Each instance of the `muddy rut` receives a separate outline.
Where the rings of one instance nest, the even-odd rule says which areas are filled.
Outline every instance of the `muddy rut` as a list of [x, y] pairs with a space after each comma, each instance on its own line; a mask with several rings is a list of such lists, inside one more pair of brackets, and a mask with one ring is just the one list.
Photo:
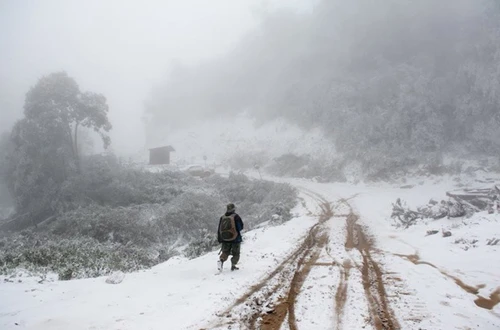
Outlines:
[[[336, 317], [335, 324], [331, 326], [342, 330], [342, 317], [347, 300], [350, 275], [351, 269], [356, 268], [362, 275], [363, 286], [370, 313], [371, 322], [376, 329], [400, 329], [398, 322], [389, 306], [380, 267], [373, 259], [371, 255], [372, 245], [370, 240], [365, 234], [362, 227], [357, 223], [358, 217], [350, 210], [350, 214], [344, 214], [342, 218], [334, 217], [331, 204], [321, 196], [309, 190], [300, 189], [306, 194], [313, 198], [320, 207], [321, 211], [318, 217], [318, 222], [311, 228], [298, 247], [268, 275], [252, 287], [223, 312], [219, 314], [219, 319], [205, 329], [224, 328], [274, 330], [279, 330], [285, 322], [290, 330], [298, 330], [295, 311], [296, 302], [304, 284], [313, 267], [330, 266], [338, 266], [340, 274], [339, 281], [336, 288], [332, 294], [332, 309]], [[328, 255], [329, 234], [325, 223], [331, 219], [335, 221], [346, 221], [347, 233], [344, 244], [346, 251], [357, 250], [361, 255], [363, 261], [361, 265], [357, 265], [348, 258], [338, 265], [335, 261], [329, 262], [318, 262], [321, 253], [326, 250]], [[350, 207], [346, 199], [340, 201], [346, 205]]]
[[[368, 302], [368, 306], [373, 325], [377, 330], [388, 329], [399, 329], [401, 328], [392, 310], [389, 305], [381, 268], [373, 258], [371, 252], [373, 248], [371, 240], [365, 234], [362, 226], [357, 223], [358, 216], [351, 212], [346, 219], [347, 230], [345, 248], [349, 250], [357, 249], [361, 255], [363, 260], [362, 265], [358, 266], [361, 271], [364, 291]], [[337, 301], [337, 306], [346, 302]]]
[[486, 298], [479, 295], [479, 290], [485, 288], [486, 286], [485, 284], [481, 284], [474, 286], [467, 284], [463, 281], [457, 277], [450, 274], [429, 262], [420, 260], [419, 254], [406, 255], [398, 254], [392, 254], [399, 257], [400, 257], [409, 261], [416, 265], [426, 265], [431, 267], [439, 271], [443, 275], [448, 278], [454, 281], [456, 285], [466, 292], [472, 294], [476, 296], [474, 303], [479, 307], [486, 309], [492, 310], [496, 305], [500, 304], [500, 287], [499, 287], [491, 293], [489, 298]]

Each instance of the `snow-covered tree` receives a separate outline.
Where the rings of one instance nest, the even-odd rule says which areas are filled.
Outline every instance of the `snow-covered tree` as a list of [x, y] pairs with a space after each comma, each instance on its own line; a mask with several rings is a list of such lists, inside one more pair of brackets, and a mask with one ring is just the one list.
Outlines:
[[80, 164], [78, 145], [78, 134], [80, 126], [90, 128], [100, 134], [106, 148], [110, 142], [107, 132], [112, 128], [107, 117], [108, 107], [104, 96], [88, 92], [82, 93], [74, 79], [70, 77], [64, 72], [58, 72], [42, 77], [33, 88], [27, 93], [24, 108], [24, 117], [15, 124], [10, 137], [14, 149], [9, 157], [8, 175], [9, 187], [16, 202], [18, 212], [30, 214], [31, 221], [38, 222], [52, 214], [54, 204], [58, 199], [58, 195], [64, 182], [73, 175], [79, 172]]
[[261, 26], [242, 40], [240, 44], [222, 59], [210, 61], [172, 74], [165, 85], [157, 87], [147, 111], [152, 123], [151, 131], [178, 119], [168, 113], [183, 107], [182, 118], [202, 118], [216, 113], [246, 111], [261, 119], [284, 117], [307, 128], [321, 127], [347, 160], [355, 159], [372, 168], [379, 162], [380, 167], [408, 166], [440, 158], [441, 154], [453, 150], [469, 153], [489, 154], [500, 151], [500, 6], [498, 0], [425, 0], [409, 2], [389, 0], [382, 3], [365, 0], [323, 0], [309, 13], [278, 12], [263, 18]]

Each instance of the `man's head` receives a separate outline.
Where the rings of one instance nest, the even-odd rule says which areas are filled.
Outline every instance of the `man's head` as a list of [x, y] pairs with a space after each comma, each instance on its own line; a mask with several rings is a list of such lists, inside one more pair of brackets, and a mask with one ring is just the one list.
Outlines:
[[229, 203], [228, 205], [227, 203], [227, 212], [234, 212], [236, 209], [235, 205], [233, 203]]

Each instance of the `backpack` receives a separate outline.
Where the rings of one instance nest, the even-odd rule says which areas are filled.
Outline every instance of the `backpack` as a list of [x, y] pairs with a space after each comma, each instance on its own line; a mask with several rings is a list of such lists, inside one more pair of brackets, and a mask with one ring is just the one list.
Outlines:
[[224, 215], [221, 219], [220, 228], [219, 230], [221, 239], [226, 242], [230, 242], [236, 239], [238, 235], [238, 232], [236, 228], [235, 219], [235, 214], [228, 216]]

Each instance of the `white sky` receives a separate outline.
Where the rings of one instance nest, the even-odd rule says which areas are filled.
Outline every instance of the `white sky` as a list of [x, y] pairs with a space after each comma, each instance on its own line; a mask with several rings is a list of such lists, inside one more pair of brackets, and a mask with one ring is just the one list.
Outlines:
[[173, 60], [188, 64], [220, 55], [228, 51], [242, 35], [257, 25], [262, 13], [284, 7], [303, 9], [308, 7], [311, 2], [306, 0], [151, 0], [143, 1], [121, 0], [0, 0], [0, 131], [8, 129], [15, 119], [21, 116], [25, 93], [42, 75], [63, 70], [76, 79], [82, 89], [102, 93], [107, 96], [110, 107], [110, 119], [114, 126], [112, 134], [113, 149], [122, 154], [135, 152], [144, 146], [144, 135], [142, 122], [143, 104], [154, 82], [163, 78]]

